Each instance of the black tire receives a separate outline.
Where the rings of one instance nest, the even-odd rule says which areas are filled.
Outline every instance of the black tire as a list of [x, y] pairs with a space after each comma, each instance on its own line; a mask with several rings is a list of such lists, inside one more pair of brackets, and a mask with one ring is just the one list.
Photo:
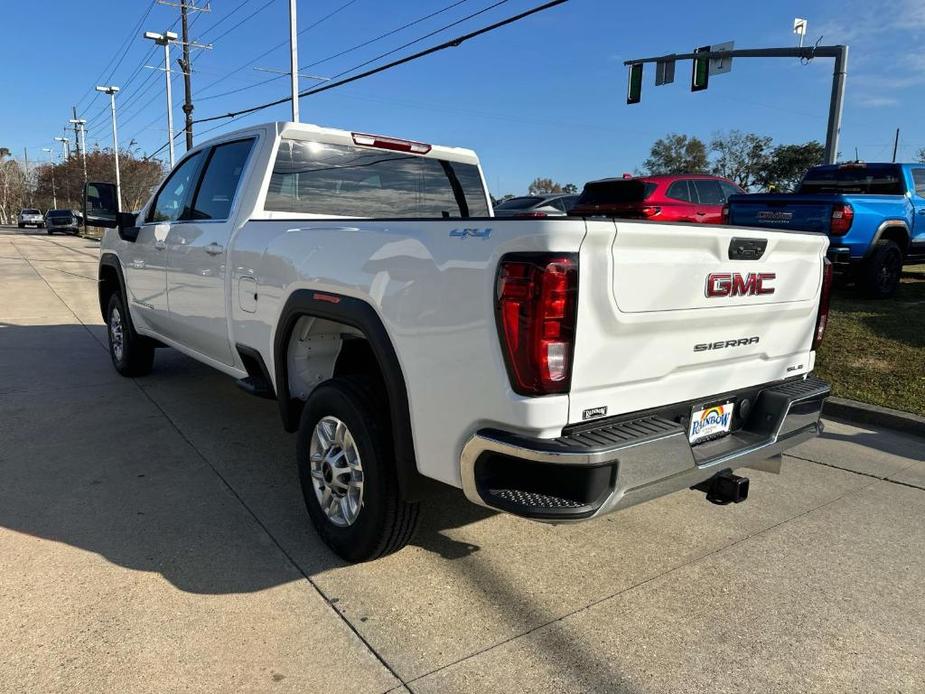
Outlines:
[[[349, 562], [361, 562], [375, 559], [399, 550], [410, 541], [418, 524], [420, 504], [405, 502], [400, 496], [387, 405], [370, 378], [359, 376], [346, 376], [325, 381], [312, 392], [302, 412], [297, 443], [297, 462], [304, 499], [311, 521], [324, 542], [338, 555]], [[325, 417], [336, 417], [346, 425], [356, 445], [362, 467], [363, 491], [359, 513], [351, 524], [344, 527], [336, 525], [323, 510], [312, 479], [310, 456], [312, 436], [316, 426]]]
[[[147, 375], [153, 367], [154, 355], [154, 345], [150, 340], [136, 333], [120, 292], [116, 291], [110, 297], [106, 314], [107, 331], [110, 355], [114, 366], [118, 373], [127, 377], [135, 377]], [[121, 350], [117, 348], [116, 332], [113, 325], [116, 310], [118, 314], [118, 322], [121, 330], [117, 332], [121, 335]]]
[[52, 235], [53, 233], [52, 228], [51, 230], [50, 228], [46, 230], [46, 232], [48, 235]]
[[19, 223], [18, 226], [19, 229], [23, 229], [25, 228], [25, 224]]
[[870, 257], [862, 264], [859, 280], [860, 287], [867, 296], [876, 299], [885, 299], [891, 297], [895, 292], [899, 284], [902, 271], [903, 259], [902, 252], [897, 244], [891, 240], [881, 240], [876, 243]]

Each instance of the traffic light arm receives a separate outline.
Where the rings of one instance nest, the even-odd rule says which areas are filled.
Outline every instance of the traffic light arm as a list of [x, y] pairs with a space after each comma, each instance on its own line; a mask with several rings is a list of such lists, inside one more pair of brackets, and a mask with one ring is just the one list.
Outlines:
[[753, 58], [800, 58], [806, 60], [817, 58], [834, 58], [833, 80], [825, 146], [825, 163], [831, 164], [836, 162], [837, 157], [844, 96], [848, 50], [847, 45], [827, 45], [821, 46], [751, 49], [737, 49], [721, 51], [702, 51], [680, 54], [673, 54], [623, 61], [628, 66], [665, 61], [709, 59]]

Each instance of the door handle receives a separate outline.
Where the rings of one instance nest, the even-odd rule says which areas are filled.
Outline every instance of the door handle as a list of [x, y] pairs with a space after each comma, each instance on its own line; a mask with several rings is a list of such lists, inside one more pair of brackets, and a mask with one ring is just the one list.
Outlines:
[[206, 252], [211, 255], [216, 255], [220, 254], [224, 251], [224, 247], [220, 244], [214, 242], [209, 244], [205, 248]]
[[698, 216], [705, 216], [706, 214], [705, 212], [699, 211], [695, 213], [697, 217]]

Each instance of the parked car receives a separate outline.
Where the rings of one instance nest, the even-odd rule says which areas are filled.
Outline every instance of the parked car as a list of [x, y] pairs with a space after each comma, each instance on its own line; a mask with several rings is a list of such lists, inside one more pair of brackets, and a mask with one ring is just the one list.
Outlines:
[[851, 162], [846, 164], [817, 166], [808, 170], [795, 193], [737, 196], [730, 199], [726, 216], [731, 224], [782, 229], [794, 229], [823, 232], [830, 238], [828, 256], [839, 273], [854, 280], [872, 298], [886, 298], [893, 295], [899, 284], [903, 264], [925, 262], [925, 164], [869, 163]]
[[80, 225], [80, 219], [75, 211], [70, 209], [57, 209], [48, 211], [45, 216], [45, 227], [49, 235], [57, 231], [75, 234], [79, 233]]
[[494, 207], [494, 214], [498, 217], [538, 218], [553, 216], [565, 216], [578, 199], [578, 195], [570, 194], [545, 194], [543, 195], [523, 196], [506, 199]]
[[[116, 212], [114, 184], [88, 183], [85, 207], [88, 225], [108, 227], [101, 244], [97, 286], [114, 369], [130, 378], [151, 372], [157, 346], [170, 346], [236, 379], [247, 393], [276, 400], [285, 429], [295, 433], [295, 457], [308, 514], [323, 540], [347, 561], [368, 560], [401, 548], [415, 532], [421, 499], [447, 486], [459, 488], [472, 503], [535, 520], [564, 522], [588, 519], [694, 486], [718, 504], [746, 498], [749, 480], [730, 471], [750, 467], [778, 470], [781, 452], [816, 435], [828, 385], [810, 375], [828, 313], [826, 239], [822, 234], [692, 226], [601, 220], [567, 217], [493, 218], [479, 160], [471, 150], [282, 121], [248, 127], [199, 144], [187, 152], [138, 214]], [[131, 451], [131, 428], [123, 430], [122, 443]]]
[[721, 223], [723, 206], [731, 195], [745, 193], [740, 187], [725, 178], [706, 175], [660, 175], [636, 177], [612, 178], [587, 182], [577, 202], [568, 214], [576, 216], [602, 216], [672, 222]]
[[29, 225], [39, 229], [45, 225], [45, 220], [40, 210], [32, 208], [26, 208], [21, 210], [17, 218], [18, 228], [22, 229]]

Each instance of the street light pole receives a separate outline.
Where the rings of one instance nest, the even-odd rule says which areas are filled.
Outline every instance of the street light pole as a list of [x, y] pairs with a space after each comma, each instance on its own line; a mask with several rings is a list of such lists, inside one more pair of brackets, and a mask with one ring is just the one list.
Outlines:
[[118, 142], [115, 97], [119, 90], [119, 87], [110, 85], [111, 86], [97, 86], [96, 91], [108, 94], [111, 100], [111, 108], [113, 135], [113, 146], [115, 167], [116, 185], [116, 194], [117, 210], [121, 212], [121, 186], [119, 160], [119, 149]]
[[292, 122], [299, 122], [299, 93], [298, 56], [297, 7], [297, 0], [289, 0], [290, 38], [290, 70]]
[[172, 106], [171, 83], [170, 54], [170, 43], [178, 38], [176, 33], [167, 31], [162, 34], [155, 32], [145, 32], [144, 37], [164, 47], [165, 72], [167, 107], [167, 115], [169, 159], [170, 168], [173, 168], [175, 161]]
[[51, 179], [53, 198], [53, 209], [57, 209], [56, 189], [55, 184], [54, 171], [53, 152], [54, 152], [52, 148], [42, 148], [42, 151], [49, 153], [49, 159]]
[[55, 191], [55, 151], [50, 147], [42, 147], [42, 152], [48, 152], [48, 165], [51, 172], [51, 208], [54, 210], [58, 209], [58, 195]]
[[62, 155], [67, 162], [70, 156], [70, 149], [69, 142], [68, 138], [64, 137], [55, 137], [54, 139], [62, 143]]

